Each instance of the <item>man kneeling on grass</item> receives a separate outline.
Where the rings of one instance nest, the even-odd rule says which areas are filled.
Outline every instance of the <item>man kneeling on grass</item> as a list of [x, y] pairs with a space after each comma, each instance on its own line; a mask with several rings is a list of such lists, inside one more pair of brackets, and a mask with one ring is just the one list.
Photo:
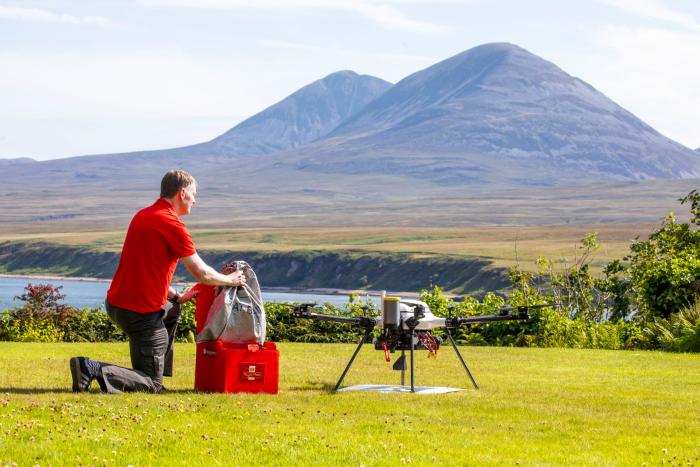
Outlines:
[[[180, 170], [171, 170], [162, 178], [160, 198], [154, 204], [139, 211], [131, 221], [126, 235], [118, 267], [108, 291], [105, 303], [108, 315], [128, 336], [133, 370], [81, 357], [74, 357], [69, 360], [74, 392], [87, 391], [93, 379], [97, 380], [102, 391], [112, 393], [134, 391], [159, 392], [163, 389], [162, 376], [172, 376], [172, 346], [179, 316], [179, 304], [190, 300], [196, 293], [190, 288], [180, 295], [170, 285], [178, 260], [182, 260], [188, 270], [200, 284], [236, 287], [245, 283], [245, 277], [238, 271], [228, 274], [219, 273], [205, 263], [197, 253], [190, 235], [180, 217], [189, 214], [195, 200], [197, 184], [192, 175]], [[169, 300], [174, 306], [165, 307]]]

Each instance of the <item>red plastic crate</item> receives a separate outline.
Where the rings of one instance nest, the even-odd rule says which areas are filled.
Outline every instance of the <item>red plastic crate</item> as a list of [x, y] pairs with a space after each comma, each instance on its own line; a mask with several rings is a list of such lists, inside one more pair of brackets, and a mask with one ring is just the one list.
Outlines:
[[[195, 375], [195, 389], [200, 391], [233, 393], [242, 392], [278, 394], [279, 363], [279, 352], [273, 342], [267, 342], [261, 347], [256, 344], [239, 344], [225, 343], [221, 341], [214, 341], [197, 344], [197, 349]], [[194, 287], [199, 291], [196, 301], [195, 317], [198, 334], [202, 330], [210, 307], [215, 295], [216, 287], [198, 284]]]
[[278, 394], [279, 365], [279, 352], [273, 342], [266, 342], [262, 347], [257, 344], [233, 344], [220, 341], [211, 341], [197, 344], [197, 349], [195, 375], [195, 390], [209, 392], [236, 393], [242, 392]]

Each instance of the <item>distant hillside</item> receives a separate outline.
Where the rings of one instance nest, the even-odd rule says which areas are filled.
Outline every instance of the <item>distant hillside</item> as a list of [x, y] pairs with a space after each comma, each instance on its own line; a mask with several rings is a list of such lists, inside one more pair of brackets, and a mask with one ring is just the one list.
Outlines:
[[35, 160], [30, 158], [24, 157], [19, 158], [12, 158], [6, 159], [0, 158], [0, 167], [8, 167], [12, 166], [21, 165], [25, 166], [28, 164], [32, 164], [38, 162]]
[[666, 178], [690, 178], [700, 175], [700, 157], [681, 145], [665, 137], [583, 81], [569, 75], [554, 65], [512, 44], [483, 44], [405, 78], [358, 113], [348, 118], [326, 137], [293, 153], [280, 155], [276, 163], [311, 171], [350, 174], [378, 171], [431, 180], [441, 184], [476, 183], [503, 186], [553, 185], [575, 182], [607, 180], [636, 180]]

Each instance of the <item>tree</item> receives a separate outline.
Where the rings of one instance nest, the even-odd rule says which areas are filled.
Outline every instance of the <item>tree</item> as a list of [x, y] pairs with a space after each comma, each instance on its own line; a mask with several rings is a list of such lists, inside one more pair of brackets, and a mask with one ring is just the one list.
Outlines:
[[681, 204], [691, 203], [691, 223], [679, 223], [672, 212], [667, 216], [659, 229], [644, 241], [636, 240], [631, 246], [629, 273], [629, 278], [642, 316], [648, 319], [659, 317], [666, 318], [694, 304], [700, 291], [700, 225], [700, 193], [695, 189], [685, 197], [680, 199]]

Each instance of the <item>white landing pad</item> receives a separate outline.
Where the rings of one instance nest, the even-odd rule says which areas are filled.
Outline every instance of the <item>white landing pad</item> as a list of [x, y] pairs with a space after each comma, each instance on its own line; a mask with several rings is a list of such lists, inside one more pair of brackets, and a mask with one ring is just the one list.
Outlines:
[[[392, 385], [378, 385], [367, 384], [363, 385], [356, 385], [339, 389], [338, 392], [359, 391], [393, 392], [410, 393], [411, 391], [410, 385], [408, 386]], [[459, 391], [463, 391], [464, 390], [459, 388], [443, 387], [415, 386], [414, 388], [416, 394], [441, 394]]]

